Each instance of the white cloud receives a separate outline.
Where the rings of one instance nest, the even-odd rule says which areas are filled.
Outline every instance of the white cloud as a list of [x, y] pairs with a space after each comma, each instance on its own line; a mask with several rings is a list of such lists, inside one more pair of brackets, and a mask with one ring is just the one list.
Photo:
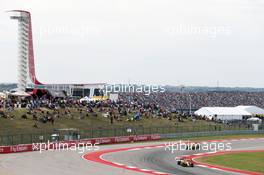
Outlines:
[[[90, 0], [85, 1], [77, 0], [53, 1], [49, 0], [45, 1], [35, 0], [26, 1], [12, 0], [0, 0], [1, 7], [0, 20], [0, 39], [1, 65], [0, 74], [9, 76], [1, 76], [0, 82], [16, 81], [16, 66], [17, 35], [16, 22], [9, 20], [5, 10], [16, 9], [23, 9], [30, 10], [32, 14], [36, 63], [38, 78], [44, 82], [53, 83], [84, 83], [105, 82], [114, 83], [118, 82], [137, 81], [149, 83], [172, 84], [207, 85], [214, 86], [218, 80], [227, 86], [264, 86], [264, 82], [259, 80], [264, 73], [263, 66], [264, 26], [264, 6], [261, 0], [250, 1], [246, 0], [186, 0], [182, 1], [168, 0], [98, 0], [94, 1]], [[219, 33], [214, 38], [204, 34], [179, 34], [171, 36], [167, 28], [190, 25], [198, 27], [204, 26], [208, 28], [218, 26], [226, 26], [232, 31], [227, 35]]]

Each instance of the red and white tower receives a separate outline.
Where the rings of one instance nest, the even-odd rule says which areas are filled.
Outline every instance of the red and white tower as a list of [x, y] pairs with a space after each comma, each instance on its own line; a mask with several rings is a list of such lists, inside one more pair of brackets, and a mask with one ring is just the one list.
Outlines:
[[33, 43], [32, 30], [31, 17], [30, 12], [21, 10], [12, 10], [12, 15], [9, 17], [12, 19], [18, 20], [18, 47], [19, 45], [18, 52], [18, 91], [25, 91], [26, 88], [28, 84], [40, 85], [43, 84], [39, 82], [36, 77], [35, 70], [34, 58]]
[[8, 12], [12, 13], [10, 18], [18, 21], [18, 47], [19, 45], [18, 52], [18, 91], [25, 91], [28, 86], [36, 90], [39, 89], [62, 91], [66, 92], [69, 96], [76, 94], [78, 94], [74, 96], [88, 96], [93, 97], [95, 89], [99, 90], [104, 87], [105, 83], [87, 84], [41, 84], [36, 77], [34, 59], [33, 43], [31, 15], [30, 12], [22, 10], [13, 10]]

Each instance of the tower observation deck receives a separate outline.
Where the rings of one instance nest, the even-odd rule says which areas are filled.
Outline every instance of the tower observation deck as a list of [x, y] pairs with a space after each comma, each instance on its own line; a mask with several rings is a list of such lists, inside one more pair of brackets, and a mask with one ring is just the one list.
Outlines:
[[10, 18], [18, 21], [18, 90], [21, 91], [25, 91], [27, 84], [33, 84], [40, 85], [43, 84], [39, 82], [36, 77], [34, 60], [33, 39], [32, 32], [31, 15], [28, 11], [18, 10], [13, 10], [12, 9]]
[[22, 10], [10, 10], [10, 19], [18, 21], [18, 67], [17, 71], [18, 79], [17, 81], [18, 91], [25, 92], [27, 88], [34, 89], [41, 89], [61, 91], [65, 91], [68, 95], [73, 96], [88, 96], [92, 97], [98, 93], [104, 87], [105, 83], [85, 84], [44, 84], [39, 81], [36, 76], [34, 58], [33, 41], [31, 16], [30, 12]]

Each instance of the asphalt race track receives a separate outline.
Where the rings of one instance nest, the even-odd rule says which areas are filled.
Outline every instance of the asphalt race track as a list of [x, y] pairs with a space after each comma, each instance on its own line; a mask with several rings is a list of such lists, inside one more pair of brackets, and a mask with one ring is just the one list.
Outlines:
[[[88, 161], [81, 156], [90, 152], [86, 152], [82, 154], [75, 151], [45, 151], [41, 153], [37, 152], [31, 152], [11, 154], [4, 154], [0, 155], [0, 175], [36, 175], [34, 174], [43, 175], [89, 175], [129, 175], [146, 174], [121, 168], [114, 167], [96, 162]], [[202, 151], [189, 151], [187, 150], [174, 152], [173, 155], [169, 150], [165, 151], [165, 147], [157, 147], [153, 148], [149, 147], [146, 148], [103, 154], [102, 159], [113, 162], [117, 162], [131, 167], [136, 167], [147, 170], [151, 170], [161, 174], [163, 173], [183, 175], [198, 174], [206, 174], [210, 175], [221, 174], [236, 174], [228, 172], [196, 166], [193, 168], [185, 168], [178, 165], [175, 159], [178, 156], [194, 154]], [[233, 150], [264, 150], [264, 139], [255, 139], [253, 140], [244, 140], [230, 141]], [[151, 142], [149, 143], [119, 144], [115, 145], [106, 145], [100, 146], [100, 150], [114, 149], [132, 147], [158, 145], [163, 142]]]
[[[170, 151], [165, 151], [165, 148], [155, 148], [153, 149], [142, 149], [135, 151], [130, 151], [107, 154], [102, 158], [114, 162], [122, 163], [129, 166], [136, 167], [144, 169], [149, 169], [170, 174], [184, 175], [195, 174], [199, 174], [203, 175], [205, 174], [209, 175], [222, 174], [235, 174], [230, 172], [218, 171], [202, 167], [195, 166], [194, 168], [189, 168], [178, 166], [175, 157], [193, 154], [201, 152], [202, 151], [179, 151], [172, 154]], [[232, 146], [232, 150], [264, 150], [264, 139], [259, 139], [250, 141], [247, 140], [243, 141], [234, 141], [230, 142]]]

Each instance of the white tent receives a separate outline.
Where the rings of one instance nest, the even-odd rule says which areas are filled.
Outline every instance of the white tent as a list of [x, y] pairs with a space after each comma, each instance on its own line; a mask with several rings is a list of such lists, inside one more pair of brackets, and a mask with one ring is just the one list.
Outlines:
[[247, 119], [247, 121], [254, 121], [252, 122], [256, 121], [261, 123], [262, 120], [256, 117], [252, 117], [252, 118]]
[[250, 116], [252, 115], [248, 112], [244, 110], [234, 107], [203, 107], [198, 110], [194, 112], [194, 114], [200, 116], [204, 116], [208, 118], [209, 119], [222, 120], [242, 120], [244, 116]]
[[238, 106], [235, 108], [241, 109], [248, 112], [253, 115], [264, 115], [264, 109], [261, 108], [256, 106]]
[[6, 98], [7, 96], [8, 95], [2, 92], [0, 92], [0, 100], [2, 98]]
[[88, 102], [92, 101], [92, 99], [86, 96], [80, 99], [81, 104], [83, 102]]

